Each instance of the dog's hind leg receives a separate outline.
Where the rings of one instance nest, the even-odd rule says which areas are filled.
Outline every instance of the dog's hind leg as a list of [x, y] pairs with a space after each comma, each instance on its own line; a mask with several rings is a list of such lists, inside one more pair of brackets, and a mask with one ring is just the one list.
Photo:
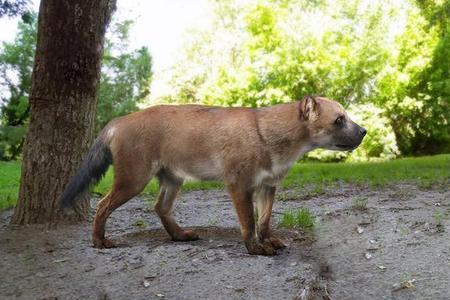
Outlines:
[[155, 210], [161, 220], [164, 227], [174, 241], [190, 241], [199, 239], [198, 235], [191, 230], [185, 230], [180, 227], [177, 223], [172, 215], [174, 202], [183, 182], [170, 176], [163, 172], [161, 172], [158, 174], [160, 189], [157, 202], [155, 206]]
[[[115, 166], [115, 176], [112, 189], [98, 204], [93, 224], [93, 243], [95, 248], [109, 248], [114, 247], [114, 243], [112, 241], [105, 238], [105, 227], [106, 221], [110, 214], [116, 209], [141, 192], [150, 180], [151, 169], [145, 169], [145, 166], [136, 164], [129, 164], [125, 161], [122, 161], [120, 166]], [[119, 168], [122, 166], [127, 168]]]
[[274, 249], [280, 249], [286, 247], [284, 243], [279, 239], [273, 236], [270, 227], [270, 221], [272, 212], [272, 208], [275, 195], [276, 188], [271, 186], [263, 186], [259, 187], [255, 193], [256, 202], [258, 211], [258, 226], [257, 234], [260, 241], [266, 241], [272, 244]]

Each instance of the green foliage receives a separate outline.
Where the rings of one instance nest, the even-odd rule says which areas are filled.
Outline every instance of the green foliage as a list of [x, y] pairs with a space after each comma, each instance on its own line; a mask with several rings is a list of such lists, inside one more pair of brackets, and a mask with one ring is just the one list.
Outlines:
[[[449, 86], [450, 56], [449, 29], [435, 24], [442, 24], [434, 19], [436, 7], [432, 9], [425, 5], [425, 1], [421, 1], [423, 16], [419, 10], [411, 8], [409, 12], [407, 25], [403, 35], [398, 38], [399, 49], [396, 55], [392, 55], [384, 70], [378, 76], [378, 89], [375, 94], [375, 98], [381, 106], [385, 107], [386, 115], [390, 118], [400, 151], [405, 155], [450, 152], [450, 134], [449, 130], [450, 108], [450, 93]], [[446, 6], [450, 1], [445, 1]]]
[[27, 129], [27, 123], [29, 115], [28, 102], [28, 98], [31, 85], [31, 76], [33, 65], [36, 40], [36, 36], [37, 14], [31, 14], [29, 22], [18, 21], [18, 34], [13, 43], [7, 43], [3, 42], [2, 46], [3, 50], [0, 53], [0, 90], [6, 92], [1, 96], [0, 147], [0, 160], [7, 160], [16, 158], [20, 155], [22, 148], [22, 141]]
[[[129, 28], [133, 25], [131, 21], [115, 22], [107, 34], [102, 61], [102, 70], [99, 88], [99, 95], [96, 118], [96, 132], [104, 127], [110, 119], [138, 110], [138, 104], [147, 97], [152, 76], [152, 60], [147, 47], [142, 47], [135, 50], [130, 49], [128, 41]], [[28, 99], [31, 86], [31, 75], [33, 66], [36, 41], [36, 32], [37, 18], [36, 14], [31, 14], [29, 22], [19, 21], [18, 26], [18, 33], [14, 43], [3, 43], [0, 53], [0, 86], [2, 94], [1, 100], [0, 137], [0, 160], [8, 160], [15, 159], [20, 156], [24, 137], [26, 133], [29, 115]]]
[[[175, 91], [172, 100], [183, 102], [194, 101], [214, 104], [256, 106], [266, 105], [298, 99], [307, 94], [322, 94], [345, 102], [367, 97], [371, 79], [383, 65], [388, 51], [381, 46], [386, 43], [386, 38], [381, 38], [381, 33], [386, 31], [386, 20], [392, 7], [385, 8], [382, 2], [364, 8], [358, 6], [359, 1], [325, 1], [327, 5], [305, 5], [303, 1], [253, 1], [249, 4], [242, 4], [236, 1], [229, 1], [222, 5], [217, 18], [222, 19], [224, 13], [228, 19], [232, 13], [234, 22], [218, 22], [208, 31], [194, 33], [185, 50], [187, 58], [191, 58], [194, 51], [202, 53], [201, 58], [192, 60], [183, 66], [176, 65], [174, 79], [182, 91], [184, 83], [177, 80], [177, 73], [191, 73], [190, 70], [196, 70], [196, 78], [202, 78], [196, 82], [196, 93], [187, 99]], [[205, 60], [214, 64], [208, 68], [199, 68], [198, 64], [204, 64]], [[209, 39], [207, 35], [222, 36], [222, 42]], [[189, 76], [183, 75], [188, 83], [192, 83]], [[189, 59], [183, 59], [183, 64]]]
[[30, 0], [0, 0], [0, 17], [7, 16], [11, 17], [13, 16], [22, 15], [22, 18], [25, 22], [29, 16], [30, 18], [30, 13], [27, 11]]
[[106, 40], [102, 62], [102, 71], [99, 90], [99, 100], [97, 108], [96, 127], [96, 131], [100, 130], [113, 118], [138, 110], [138, 104], [146, 98], [149, 93], [150, 84], [152, 76], [152, 60], [148, 50], [145, 46], [135, 50], [130, 50], [128, 41], [129, 37], [129, 29], [134, 22], [127, 20], [123, 22], [116, 22], [110, 31]]
[[245, 2], [229, 0], [216, 2], [214, 21], [210, 28], [190, 32], [180, 62], [174, 66], [170, 83], [173, 88], [171, 93], [162, 97], [159, 101], [183, 103], [197, 102], [215, 105], [257, 107], [299, 99], [308, 94], [324, 95], [337, 100], [354, 110], [369, 128], [369, 135], [361, 147], [351, 155], [339, 153], [314, 154], [310, 157], [327, 160], [359, 160], [392, 158], [400, 154], [438, 153], [450, 151], [449, 120], [450, 116], [448, 87], [450, 50], [447, 21], [449, 1], [418, 0], [416, 4], [407, 0], [397, 1], [342, 1], [299, 1], [254, 0]]
[[288, 210], [283, 213], [279, 222], [280, 226], [288, 228], [293, 228], [306, 230], [310, 230], [314, 227], [315, 221], [313, 215], [308, 208], [303, 208], [299, 209], [293, 210]]

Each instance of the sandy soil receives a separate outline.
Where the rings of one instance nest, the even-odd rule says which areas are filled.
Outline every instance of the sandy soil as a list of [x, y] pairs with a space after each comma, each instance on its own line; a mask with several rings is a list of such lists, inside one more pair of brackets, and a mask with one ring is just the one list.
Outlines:
[[[441, 186], [422, 191], [413, 185], [404, 184], [377, 189], [345, 186], [327, 188], [323, 194], [310, 197], [304, 196], [304, 192], [295, 190], [282, 191], [274, 209], [274, 225], [285, 209], [307, 206], [316, 216], [317, 226], [309, 233], [277, 228], [276, 232], [290, 245], [274, 257], [251, 256], [247, 254], [240, 238], [235, 213], [227, 194], [221, 190], [189, 192], [180, 196], [175, 213], [177, 220], [184, 226], [194, 228], [203, 239], [192, 242], [171, 242], [155, 214], [143, 199], [134, 199], [114, 213], [107, 224], [107, 233], [119, 244], [118, 248], [102, 250], [92, 249], [90, 239], [90, 223], [55, 228], [31, 227], [19, 228], [8, 225], [11, 211], [4, 212], [0, 217], [0, 299], [321, 299], [450, 299], [450, 241], [449, 237], [450, 189]], [[362, 210], [355, 209], [355, 200], [367, 199], [367, 208]]]

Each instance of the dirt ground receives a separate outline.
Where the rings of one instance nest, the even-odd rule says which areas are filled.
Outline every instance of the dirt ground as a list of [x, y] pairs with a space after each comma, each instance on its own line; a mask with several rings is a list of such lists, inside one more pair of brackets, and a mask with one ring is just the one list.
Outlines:
[[[89, 223], [49, 229], [32, 227], [19, 228], [8, 225], [11, 211], [3, 212], [0, 218], [0, 299], [339, 299], [450, 299], [450, 190], [442, 186], [421, 190], [414, 185], [404, 184], [375, 189], [344, 185], [326, 188], [323, 194], [308, 197], [296, 190], [281, 191], [273, 213], [276, 231], [290, 246], [274, 257], [252, 256], [248, 255], [240, 238], [235, 212], [227, 194], [220, 190], [190, 192], [180, 195], [175, 212], [176, 218], [183, 226], [193, 228], [200, 234], [202, 240], [191, 242], [172, 242], [161, 226], [160, 221], [146, 202], [141, 199], [133, 199], [111, 216], [107, 225], [107, 234], [120, 244], [118, 248], [98, 250], [91, 247]], [[285, 209], [307, 206], [316, 216], [316, 228], [309, 233], [277, 228], [276, 223]], [[367, 201], [366, 210], [355, 209], [355, 204]]]

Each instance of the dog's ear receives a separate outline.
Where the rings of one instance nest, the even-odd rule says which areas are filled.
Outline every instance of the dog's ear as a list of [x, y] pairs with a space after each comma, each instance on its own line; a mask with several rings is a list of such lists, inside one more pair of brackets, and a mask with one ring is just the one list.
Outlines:
[[300, 120], [304, 120], [305, 121], [311, 119], [312, 115], [317, 115], [319, 110], [319, 105], [315, 98], [312, 96], [305, 96], [299, 103], [299, 116]]

